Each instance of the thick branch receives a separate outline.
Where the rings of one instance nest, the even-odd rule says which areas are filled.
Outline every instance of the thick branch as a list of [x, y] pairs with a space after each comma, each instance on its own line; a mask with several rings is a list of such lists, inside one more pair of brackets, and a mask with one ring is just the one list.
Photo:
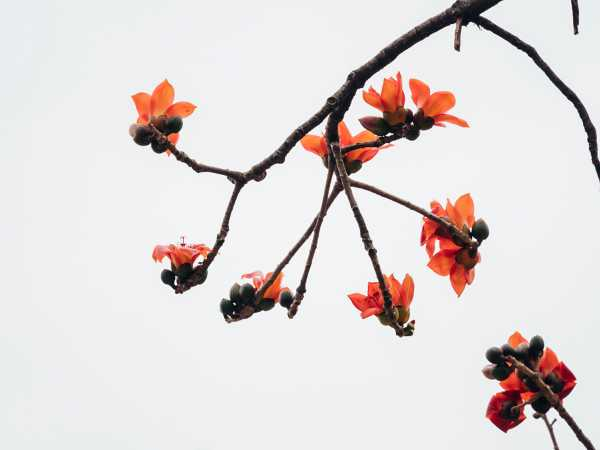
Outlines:
[[575, 107], [586, 131], [591, 159], [596, 171], [599, 181], [600, 179], [600, 161], [598, 155], [597, 132], [584, 105], [574, 92], [563, 82], [540, 56], [534, 47], [526, 43], [514, 35], [488, 20], [482, 17], [473, 19], [473, 22], [496, 35], [527, 54], [533, 61], [546, 75], [549, 79], [558, 89]]
[[541, 394], [548, 400], [550, 404], [566, 422], [573, 431], [578, 439], [584, 446], [587, 450], [595, 450], [595, 448], [589, 439], [585, 436], [583, 432], [571, 416], [564, 407], [561, 400], [543, 380], [539, 373], [535, 372], [512, 356], [508, 356], [506, 359], [523, 375], [531, 379], [540, 390]]
[[229, 231], [229, 224], [232, 213], [239, 194], [245, 184], [241, 182], [236, 183], [227, 206], [221, 225], [221, 227], [216, 239], [215, 243], [211, 251], [200, 265], [196, 267], [185, 283], [177, 286], [176, 293], [182, 293], [188, 290], [194, 286], [202, 283], [205, 279], [208, 269], [216, 257], [220, 248], [222, 247]]
[[321, 226], [328, 209], [328, 198], [334, 169], [333, 164], [330, 164], [328, 170], [320, 209], [315, 222], [314, 230], [311, 245], [299, 286], [297, 287], [293, 302], [288, 312], [288, 316], [291, 320], [296, 315], [299, 307], [303, 300], [306, 289], [306, 284], [318, 243]]
[[458, 240], [463, 247], [471, 247], [477, 244], [466, 234], [457, 228], [450, 222], [412, 203], [378, 188], [365, 183], [350, 179], [351, 186], [368, 191], [387, 199], [399, 204], [426, 217], [448, 230], [451, 236]]

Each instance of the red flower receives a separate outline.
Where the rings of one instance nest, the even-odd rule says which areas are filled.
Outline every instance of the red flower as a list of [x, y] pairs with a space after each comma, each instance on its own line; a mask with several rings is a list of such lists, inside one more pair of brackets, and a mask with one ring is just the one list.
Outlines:
[[508, 390], [496, 394], [492, 397], [488, 405], [486, 416], [496, 426], [505, 433], [509, 430], [515, 427], [525, 420], [524, 408], [521, 404], [521, 396], [519, 391]]
[[[467, 285], [472, 283], [475, 275], [474, 266], [480, 262], [480, 254], [476, 250], [464, 248], [454, 243], [444, 227], [425, 217], [421, 233], [420, 243], [425, 246], [430, 259], [428, 267], [441, 276], [449, 276], [453, 288], [459, 297]], [[465, 194], [458, 198], [454, 206], [448, 199], [445, 210], [437, 200], [431, 203], [432, 213], [448, 220], [460, 230], [472, 228], [475, 222], [473, 201], [470, 194]], [[435, 253], [436, 241], [439, 246], [439, 251]]]
[[[174, 99], [174, 88], [166, 79], [156, 87], [151, 95], [143, 91], [131, 96], [135, 104], [138, 114], [137, 124], [146, 124], [160, 116], [172, 117], [177, 116], [184, 118], [192, 114], [196, 106], [188, 102], [181, 102], [173, 103]], [[176, 144], [179, 137], [179, 133], [168, 134], [168, 138], [171, 143]]]
[[445, 127], [444, 122], [452, 123], [461, 127], [469, 127], [468, 123], [464, 120], [452, 115], [445, 113], [453, 108], [456, 102], [455, 97], [451, 92], [442, 91], [431, 94], [429, 86], [423, 82], [417, 79], [410, 79], [409, 84], [413, 101], [419, 110], [416, 114], [422, 113], [424, 117], [429, 117], [433, 119], [433, 125]]
[[[338, 130], [341, 148], [355, 144], [373, 141], [378, 138], [375, 134], [369, 131], [362, 131], [353, 137], [345, 124], [342, 120], [338, 125]], [[328, 153], [328, 146], [325, 136], [311, 135], [310, 134], [303, 137], [300, 142], [305, 149], [324, 159]], [[386, 145], [379, 148], [373, 147], [367, 147], [351, 151], [345, 155], [346, 159], [352, 161], [356, 160], [364, 163], [372, 159], [381, 149], [389, 147], [391, 145]]]
[[[541, 373], [544, 380], [562, 401], [574, 388], [576, 384], [576, 378], [566, 365], [560, 361], [554, 351], [546, 346], [540, 360], [535, 363], [534, 369]], [[523, 381], [518, 377], [516, 370], [505, 380], [499, 383], [503, 389], [510, 390], [516, 390], [521, 392], [523, 399], [529, 399], [536, 394], [529, 392]], [[514, 349], [523, 344], [528, 344], [528, 340], [523, 337], [517, 330], [508, 338], [508, 344]]]
[[[409, 309], [413, 299], [414, 293], [414, 282], [410, 275], [406, 274], [402, 284], [392, 275], [388, 276], [384, 276], [386, 284], [392, 299], [392, 303], [400, 314], [399, 319], [403, 324], [409, 319]], [[384, 311], [384, 299], [378, 282], [368, 282], [368, 295], [357, 293], [347, 295], [353, 304], [361, 313], [362, 319], [375, 315], [381, 315]]]
[[[270, 299], [275, 302], [279, 302], [279, 299], [282, 292], [289, 291], [289, 288], [281, 286], [284, 274], [280, 272], [271, 285], [265, 291], [262, 296], [263, 299]], [[243, 274], [241, 278], [251, 279], [254, 286], [257, 291], [270, 279], [273, 273], [270, 272], [265, 275], [260, 271], [254, 271], [254, 272]]]
[[176, 268], [183, 264], [193, 264], [196, 259], [200, 256], [206, 257], [210, 253], [211, 249], [203, 244], [171, 244], [167, 245], [156, 245], [152, 253], [152, 257], [156, 263], [162, 261], [165, 256], [169, 258], [173, 266]]

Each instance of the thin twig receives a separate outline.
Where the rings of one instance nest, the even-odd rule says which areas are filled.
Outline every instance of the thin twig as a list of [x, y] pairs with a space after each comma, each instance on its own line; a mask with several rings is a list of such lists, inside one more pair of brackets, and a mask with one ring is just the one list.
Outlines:
[[455, 238], [463, 247], [473, 247], [477, 246], [477, 243], [471, 240], [470, 237], [461, 230], [456, 227], [450, 222], [408, 201], [380, 189], [374, 186], [351, 179], [349, 179], [351, 186], [368, 191], [387, 199], [399, 204], [426, 217], [448, 230], [451, 236]]
[[472, 21], [501, 38], [520, 50], [526, 53], [558, 89], [575, 107], [580, 117], [587, 135], [588, 144], [592, 162], [599, 180], [600, 180], [600, 161], [598, 157], [598, 147], [596, 130], [584, 105], [574, 92], [563, 82], [540, 56], [534, 47], [526, 43], [514, 35], [495, 24], [489, 20], [482, 17], [476, 17]]
[[318, 243], [321, 226], [328, 209], [327, 202], [332, 181], [334, 166], [330, 162], [328, 170], [320, 209], [315, 223], [311, 245], [299, 286], [297, 287], [294, 299], [288, 311], [288, 316], [290, 319], [294, 318], [303, 299], [306, 291], [306, 284]]
[[342, 155], [345, 155], [350, 152], [359, 149], [364, 148], [375, 147], [377, 148], [400, 139], [404, 136], [401, 134], [392, 134], [390, 135], [384, 136], [372, 141], [353, 144], [341, 148]]
[[[260, 298], [266, 289], [270, 286], [277, 276], [291, 260], [312, 234], [318, 219], [318, 215], [317, 215], [301, 237], [278, 265], [273, 272], [273, 275], [265, 283], [257, 293], [256, 297]], [[331, 205], [342, 190], [341, 185], [336, 184], [333, 189], [327, 200], [326, 211], [330, 208]]]
[[553, 426], [556, 421], [556, 418], [551, 424], [549, 421], [546, 414], [536, 413], [534, 415], [535, 418], [542, 418], [547, 428], [551, 438], [554, 448], [554, 450], [560, 450], [557, 441], [554, 431]]
[[245, 185], [242, 181], [235, 184], [222, 221], [221, 226], [214, 245], [211, 251], [200, 265], [196, 267], [188, 279], [182, 284], [177, 286], [176, 293], [182, 293], [188, 290], [194, 286], [203, 283], [208, 269], [216, 257], [220, 248], [222, 247], [229, 231], [229, 224], [234, 207], [240, 192]]
[[458, 17], [456, 21], [456, 24], [454, 36], [454, 49], [458, 52], [460, 52], [461, 48], [461, 34], [463, 25], [463, 21], [462, 17]]
[[579, 32], [579, 7], [578, 0], [571, 0], [572, 12], [572, 16], [574, 33], [576, 36]]
[[540, 390], [541, 394], [548, 400], [550, 404], [566, 422], [573, 431], [576, 436], [586, 449], [591, 450], [595, 450], [595, 448], [589, 439], [585, 435], [581, 429], [572, 417], [566, 410], [563, 405], [561, 400], [543, 380], [539, 373], [532, 370], [524, 364], [512, 356], [508, 356], [506, 359], [523, 375], [528, 378], [531, 379]]

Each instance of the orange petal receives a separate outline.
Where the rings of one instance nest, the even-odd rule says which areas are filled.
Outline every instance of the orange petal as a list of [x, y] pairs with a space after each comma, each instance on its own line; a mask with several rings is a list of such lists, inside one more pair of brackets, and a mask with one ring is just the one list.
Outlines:
[[179, 139], [179, 133], [173, 133], [166, 137], [173, 145], [176, 145]]
[[451, 269], [455, 264], [455, 252], [447, 250], [442, 250], [432, 257], [428, 263], [428, 267], [438, 274], [442, 276], [446, 276], [450, 274]]
[[169, 246], [161, 245], [156, 245], [153, 250], [152, 255], [152, 257], [155, 262], [159, 262], [163, 260], [163, 258], [169, 254], [170, 250]]
[[[263, 298], [271, 299], [276, 300], [281, 289], [281, 285], [284, 273], [280, 272], [275, 279], [269, 288], [266, 289], [263, 295]], [[265, 278], [265, 280], [271, 279], [272, 273], [268, 273]]]
[[425, 220], [423, 224], [422, 231], [421, 245], [422, 245], [432, 237], [437, 230], [439, 226], [438, 224], [433, 221], [429, 219], [425, 218]]
[[426, 249], [427, 253], [430, 258], [432, 257], [435, 251], [435, 239], [428, 239], [426, 243]]
[[446, 212], [451, 221], [460, 229], [462, 229], [464, 222], [463, 218], [452, 204], [448, 198], [446, 206]]
[[149, 121], [150, 111], [151, 96], [149, 94], [142, 92], [132, 95], [132, 98], [139, 116], [138, 123], [146, 123]]
[[465, 271], [464, 267], [459, 264], [455, 264], [452, 268], [450, 272], [450, 278], [451, 284], [453, 288], [459, 297], [464, 290], [467, 283]]
[[423, 110], [426, 116], [433, 117], [440, 114], [445, 113], [449, 110], [454, 106], [456, 101], [454, 96], [451, 92], [444, 91], [440, 92], [436, 92], [431, 95], [423, 107]]
[[408, 309], [412, 302], [414, 295], [414, 291], [415, 287], [414, 282], [412, 278], [409, 274], [406, 274], [402, 284], [402, 304], [404, 308]]
[[361, 311], [362, 311], [366, 310], [369, 306], [369, 302], [367, 300], [367, 296], [364, 295], [359, 293], [352, 293], [354, 294], [349, 294], [348, 297], [356, 308]]
[[312, 135], [307, 135], [302, 138], [300, 142], [303, 147], [307, 150], [321, 157], [326, 157], [327, 153], [326, 139], [322, 136]]
[[539, 370], [545, 375], [551, 372], [558, 366], [560, 362], [557, 356], [554, 351], [549, 348], [546, 348], [541, 359], [540, 358]]
[[381, 98], [377, 92], [371, 87], [370, 87], [368, 91], [363, 91], [363, 98], [365, 102], [374, 107], [382, 112], [384, 111], [383, 103], [382, 102]]
[[434, 124], [440, 126], [444, 126], [443, 123], [444, 122], [452, 123], [461, 127], [468, 128], [469, 124], [464, 120], [455, 116], [448, 114], [438, 114], [434, 116]]
[[398, 84], [396, 80], [388, 78], [384, 78], [383, 85], [381, 95], [381, 99], [385, 112], [393, 112], [397, 110], [399, 105], [397, 104], [398, 98]]
[[516, 372], [512, 372], [508, 378], [500, 382], [500, 386], [505, 390], [516, 391], [525, 391], [526, 389], [524, 385], [518, 376]]
[[460, 250], [462, 247], [454, 243], [451, 239], [445, 238], [440, 238], [438, 239], [439, 245], [441, 250], [452, 250], [457, 251], [455, 250]]
[[527, 339], [524, 338], [520, 333], [521, 332], [515, 331], [508, 339], [508, 344], [513, 348], [515, 348], [522, 343], [528, 343]]
[[398, 280], [397, 280], [392, 273], [389, 277], [386, 277], [386, 281], [390, 294], [392, 298], [392, 305], [401, 305], [401, 293], [402, 287]]
[[454, 206], [456, 210], [461, 217], [464, 223], [465, 223], [471, 228], [474, 222], [474, 203], [469, 193], [463, 195], [457, 199]]
[[405, 95], [403, 90], [402, 81], [402, 77], [400, 72], [397, 72], [396, 78], [398, 85], [398, 98], [397, 103], [399, 107], [404, 107], [405, 103]]
[[339, 143], [340, 141], [341, 146], [347, 146], [352, 144], [352, 136], [346, 125], [342, 120], [338, 125]]
[[475, 276], [475, 269], [473, 268], [471, 269], [466, 271], [466, 278], [467, 284], [471, 285], [473, 283]]
[[172, 105], [174, 98], [174, 90], [171, 84], [165, 79], [165, 80], [158, 85], [154, 90], [152, 94], [151, 101], [151, 115], [156, 116], [164, 114], [168, 107]]
[[417, 79], [409, 79], [409, 85], [411, 92], [412, 99], [417, 108], [421, 108], [425, 105], [428, 100], [430, 96], [430, 90], [429, 86], [425, 83]]
[[380, 149], [374, 148], [366, 148], [354, 150], [350, 152], [346, 155], [349, 159], [354, 160], [359, 160], [364, 163], [368, 162], [376, 156]]
[[372, 307], [365, 310], [361, 312], [361, 318], [365, 319], [373, 315], [377, 315], [382, 313], [384, 308], [380, 307]]
[[166, 109], [165, 114], [170, 117], [179, 116], [183, 118], [187, 117], [193, 113], [196, 108], [194, 104], [187, 102], [177, 102], [173, 104]]
[[352, 142], [353, 144], [358, 143], [362, 143], [374, 141], [378, 138], [375, 134], [367, 130], [365, 130], [352, 137]]
[[368, 296], [370, 297], [374, 297], [380, 295], [380, 290], [379, 283], [377, 282], [369, 282], [368, 285]]

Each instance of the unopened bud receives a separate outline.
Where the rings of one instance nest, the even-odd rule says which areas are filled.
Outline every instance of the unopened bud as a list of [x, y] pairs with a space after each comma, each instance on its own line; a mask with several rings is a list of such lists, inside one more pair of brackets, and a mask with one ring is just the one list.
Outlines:
[[[391, 132], [390, 126], [389, 126], [387, 121], [380, 117], [374, 116], [365, 116], [367, 117], [360, 118], [359, 121], [364, 128], [379, 136], [384, 136]], [[386, 112], [383, 116], [385, 117]]]
[[358, 160], [351, 160], [345, 159], [345, 165], [347, 173], [350, 175], [357, 172], [361, 169], [363, 164], [362, 161]]
[[477, 240], [481, 242], [489, 237], [489, 228], [486, 222], [482, 219], [477, 219], [474, 224], [471, 231], [471, 236]]
[[182, 129], [183, 123], [182, 118], [178, 116], [173, 116], [175, 117], [170, 117], [165, 120], [164, 125], [164, 133], [167, 135], [175, 133], [177, 133]]
[[142, 146], [146, 146], [151, 143], [152, 131], [149, 127], [145, 125], [134, 124], [130, 126], [129, 131], [130, 135], [132, 136], [135, 143]]
[[493, 380], [495, 380], [495, 378], [493, 374], [493, 370], [495, 369], [496, 365], [494, 364], [489, 364], [485, 366], [484, 366], [482, 370], [482, 374], [487, 378]]
[[412, 141], [416, 140], [419, 136], [420, 135], [420, 131], [418, 127], [413, 125], [409, 127], [407, 131], [405, 136], [408, 140]]

